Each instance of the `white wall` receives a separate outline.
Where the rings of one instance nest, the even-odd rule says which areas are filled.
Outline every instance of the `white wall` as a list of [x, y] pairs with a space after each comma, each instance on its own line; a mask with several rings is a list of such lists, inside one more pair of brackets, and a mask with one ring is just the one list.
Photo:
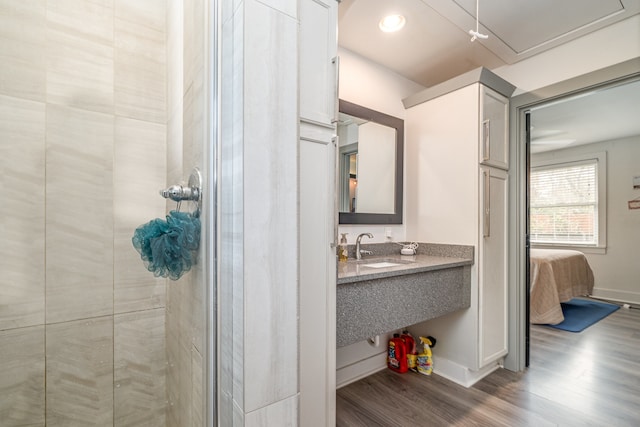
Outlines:
[[[338, 53], [340, 59], [339, 98], [404, 120], [406, 115], [402, 99], [423, 89], [424, 87], [395, 73], [344, 48], [339, 48]], [[404, 224], [383, 226], [369, 225], [342, 225], [338, 228], [340, 233], [349, 233], [347, 237], [350, 244], [354, 244], [357, 235], [363, 232], [371, 232], [375, 237], [369, 242], [402, 241], [406, 239]], [[390, 230], [392, 234], [392, 239], [385, 238], [385, 229]], [[405, 184], [407, 178], [405, 173]]]
[[407, 135], [411, 140], [407, 148], [407, 155], [410, 160], [406, 168], [414, 177], [408, 184], [406, 193], [408, 202], [407, 229], [409, 237], [421, 242], [468, 245], [476, 247], [474, 263], [471, 269], [471, 303], [469, 309], [459, 311], [415, 325], [411, 331], [417, 335], [433, 335], [438, 341], [437, 356], [465, 367], [475, 366], [477, 358], [475, 334], [470, 334], [476, 327], [478, 302], [477, 271], [478, 261], [477, 238], [479, 229], [477, 200], [479, 196], [477, 158], [478, 125], [471, 118], [478, 118], [478, 84], [474, 84], [408, 109]]
[[[632, 180], [633, 176], [640, 176], [640, 165], [637, 161], [640, 157], [640, 136], [579, 146], [552, 152], [554, 154], [562, 153], [562, 157], [603, 151], [607, 151], [607, 248], [605, 254], [585, 253], [594, 273], [595, 282], [594, 295], [632, 303], [640, 303], [640, 265], [637, 261], [638, 242], [640, 242], [640, 210], [629, 210], [627, 201], [640, 197], [640, 190], [633, 189]], [[533, 161], [537, 155], [532, 155]], [[546, 155], [550, 153], [540, 153]]]
[[396, 144], [396, 130], [387, 126], [372, 122], [368, 122], [359, 126], [359, 137], [357, 171], [358, 183], [356, 193], [356, 212], [375, 213], [393, 213], [395, 205], [395, 168], [388, 168], [389, 163], [395, 164]]
[[402, 99], [426, 88], [378, 64], [362, 57], [346, 49], [339, 47], [338, 54], [340, 58], [339, 93], [340, 98], [386, 114], [404, 119], [406, 114]]
[[557, 47], [511, 65], [500, 67], [491, 71], [518, 87], [515, 94], [530, 91], [610, 66], [634, 58], [640, 57], [640, 14], [632, 17]]
[[[339, 98], [404, 120], [406, 115], [402, 99], [425, 88], [375, 63], [361, 57], [346, 49], [339, 48], [338, 53], [340, 57]], [[365, 342], [357, 343], [337, 349], [337, 383], [339, 387], [369, 374], [384, 367], [386, 362], [386, 345], [389, 335], [382, 335], [379, 347], [374, 347]], [[406, 239], [405, 224], [400, 225], [342, 225], [338, 228], [340, 233], [349, 233], [347, 237], [350, 244], [354, 244], [358, 234], [364, 232], [371, 232], [375, 238], [366, 242], [402, 241]], [[385, 238], [385, 229], [390, 230], [392, 234], [392, 239]], [[407, 178], [405, 173], [405, 184]]]

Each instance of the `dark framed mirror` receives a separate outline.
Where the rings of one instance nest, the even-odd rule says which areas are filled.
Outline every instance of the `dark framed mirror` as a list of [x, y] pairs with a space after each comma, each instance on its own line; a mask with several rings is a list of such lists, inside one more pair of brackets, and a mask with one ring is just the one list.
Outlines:
[[338, 181], [339, 224], [402, 224], [403, 186], [403, 160], [404, 120], [343, 100], [339, 100], [339, 109], [340, 117], [337, 128], [339, 144]]

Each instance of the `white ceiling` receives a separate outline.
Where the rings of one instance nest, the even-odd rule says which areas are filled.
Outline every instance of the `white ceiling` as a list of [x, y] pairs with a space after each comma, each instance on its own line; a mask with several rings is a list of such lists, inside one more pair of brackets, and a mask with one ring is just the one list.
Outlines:
[[[411, 80], [429, 87], [481, 66], [491, 69], [516, 62], [636, 14], [640, 13], [640, 0], [479, 0], [480, 32], [489, 35], [489, 39], [470, 42], [469, 29], [475, 29], [476, 0], [342, 0], [339, 6], [339, 25], [338, 40], [340, 46], [382, 65]], [[388, 14], [403, 14], [406, 18], [406, 26], [398, 33], [382, 33], [378, 27], [379, 20]]]
[[531, 109], [531, 125], [532, 153], [555, 150], [574, 146], [618, 139], [633, 136], [640, 135], [640, 80], [625, 84], [593, 91], [548, 104], [542, 107]]
[[[339, 6], [339, 45], [426, 87], [433, 86], [481, 66], [490, 69], [517, 62], [636, 14], [640, 13], [640, 0], [479, 0], [479, 32], [490, 35], [488, 39], [471, 42], [468, 30], [475, 29], [476, 0], [342, 0]], [[532, 139], [537, 151], [561, 148], [570, 141], [574, 145], [640, 134], [640, 122], [637, 118], [640, 110], [640, 83], [622, 89], [611, 89], [539, 109], [532, 114], [534, 129]], [[398, 33], [382, 33], [378, 27], [379, 20], [388, 14], [403, 14], [406, 18], [406, 26]]]

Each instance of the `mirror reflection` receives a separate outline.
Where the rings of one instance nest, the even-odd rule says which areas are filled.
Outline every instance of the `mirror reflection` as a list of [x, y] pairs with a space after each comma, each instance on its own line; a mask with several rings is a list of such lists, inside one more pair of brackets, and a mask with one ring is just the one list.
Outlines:
[[339, 208], [341, 224], [400, 224], [402, 220], [402, 162], [403, 120], [342, 100], [340, 100], [340, 114], [337, 131], [340, 143], [339, 152]]

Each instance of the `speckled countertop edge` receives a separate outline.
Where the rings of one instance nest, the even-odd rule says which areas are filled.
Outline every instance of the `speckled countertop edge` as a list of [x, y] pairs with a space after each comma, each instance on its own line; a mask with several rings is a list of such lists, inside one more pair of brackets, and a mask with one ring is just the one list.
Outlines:
[[[418, 273], [465, 266], [469, 266], [473, 264], [473, 257], [466, 258], [425, 255], [419, 254], [412, 256], [405, 256], [397, 254], [388, 254], [390, 255], [372, 256], [368, 257], [361, 261], [352, 260], [338, 263], [338, 273], [337, 284], [339, 285], [377, 279]], [[388, 260], [390, 261], [397, 260], [404, 263], [397, 266], [378, 268], [365, 267], [366, 263], [376, 262], [376, 260]]]
[[[424, 255], [470, 259], [474, 259], [474, 246], [466, 245], [446, 244], [418, 242], [417, 255]], [[384, 257], [391, 255], [400, 255], [400, 251], [403, 243], [410, 243], [408, 242], [392, 242], [368, 244], [364, 240], [360, 248], [372, 252], [371, 256], [366, 254], [365, 258]], [[348, 245], [348, 254], [349, 260], [355, 260], [355, 245]]]

